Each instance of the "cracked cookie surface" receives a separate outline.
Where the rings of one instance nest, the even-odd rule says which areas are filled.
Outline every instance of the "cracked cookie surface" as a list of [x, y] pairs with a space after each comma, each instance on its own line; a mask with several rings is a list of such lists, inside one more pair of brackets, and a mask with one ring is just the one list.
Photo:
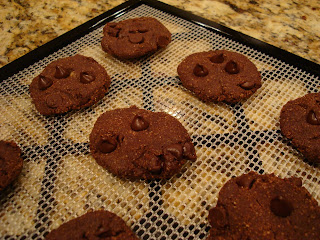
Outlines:
[[5, 141], [1, 140], [0, 143], [0, 191], [1, 191], [7, 187], [10, 183], [16, 179], [21, 172], [23, 167], [23, 160], [21, 157], [21, 151], [20, 149], [15, 142], [9, 141]]
[[211, 240], [269, 240], [292, 239], [300, 240], [309, 239], [319, 239], [320, 233], [320, 208], [317, 202], [302, 185], [301, 179], [293, 177], [284, 179], [278, 178], [272, 174], [260, 175], [254, 172], [250, 172], [230, 180], [224, 185], [219, 193], [219, 197], [217, 205], [209, 211], [208, 221], [211, 225], [210, 236], [206, 239]]
[[119, 58], [124, 59], [129, 59], [141, 57], [147, 54], [152, 53], [156, 51], [161, 48], [165, 48], [169, 44], [171, 40], [171, 34], [166, 27], [155, 18], [147, 17], [142, 17], [125, 20], [117, 23], [115, 22], [111, 22], [106, 24], [103, 30], [104, 35], [101, 44], [104, 51]]
[[36, 108], [41, 114], [46, 115], [62, 114], [70, 110], [85, 108], [94, 104], [104, 97], [110, 85], [110, 78], [104, 68], [92, 58], [78, 54], [73, 56], [59, 59], [50, 63], [37, 77], [35, 77], [30, 85], [30, 93]]
[[257, 89], [261, 87], [261, 77], [255, 65], [245, 56], [238, 53], [225, 50], [217, 50], [215, 51], [201, 52], [192, 54], [185, 58], [178, 66], [177, 71], [183, 86], [193, 92], [200, 99], [204, 101], [222, 101], [230, 103], [236, 103], [251, 96]]
[[138, 240], [138, 239], [129, 227], [125, 223], [121, 218], [114, 214], [108, 211], [100, 210], [99, 211], [89, 212], [79, 217], [69, 221], [63, 224], [58, 228], [53, 230], [46, 236], [46, 240], [68, 240], [72, 239], [87, 240], [94, 240], [105, 239], [120, 240], [124, 239], [131, 240]]
[[305, 156], [308, 161], [316, 163], [320, 163], [320, 93], [311, 93], [304, 96], [294, 100], [290, 101], [284, 105], [281, 111], [280, 116], [280, 126], [282, 134], [289, 139], [292, 140], [292, 144]]
[[177, 173], [187, 160], [196, 160], [195, 150], [191, 139], [186, 130], [178, 120], [168, 114], [161, 112], [153, 112], [133, 107], [128, 108], [118, 109], [105, 112], [97, 120], [90, 135], [90, 147], [91, 153], [99, 165], [120, 177], [135, 179], [161, 179], [168, 178]]

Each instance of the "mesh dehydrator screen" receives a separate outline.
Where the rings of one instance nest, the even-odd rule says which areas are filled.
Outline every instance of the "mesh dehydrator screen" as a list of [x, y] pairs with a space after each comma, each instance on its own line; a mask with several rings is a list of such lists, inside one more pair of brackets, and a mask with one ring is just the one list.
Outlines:
[[[0, 139], [15, 140], [22, 149], [25, 164], [22, 173], [14, 184], [0, 194], [0, 239], [43, 239], [46, 233], [67, 221], [81, 215], [90, 210], [107, 209], [122, 217], [141, 239], [205, 239], [209, 226], [207, 220], [208, 209], [216, 205], [219, 190], [228, 179], [251, 170], [261, 173], [274, 173], [279, 177], [297, 176], [303, 179], [304, 185], [319, 202], [320, 198], [320, 173], [317, 168], [304, 162], [302, 156], [281, 136], [279, 128], [279, 114], [282, 106], [288, 101], [312, 92], [318, 91], [319, 79], [293, 66], [185, 20], [145, 5], [141, 5], [117, 18], [116, 21], [142, 16], [152, 16], [161, 21], [172, 32], [172, 41], [167, 48], [147, 57], [133, 61], [120, 61], [108, 55], [101, 50], [102, 27], [90, 33], [2, 82], [0, 86]], [[163, 111], [177, 118], [189, 132], [196, 146], [198, 158], [195, 162], [186, 164], [180, 174], [165, 181], [129, 181], [119, 179], [97, 165], [89, 152], [88, 138], [94, 123], [100, 114], [108, 110], [133, 105], [153, 111]], [[112, 79], [111, 89], [100, 102], [83, 110], [71, 112], [62, 116], [44, 117], [37, 113], [31, 101], [28, 91], [28, 87], [34, 77], [39, 74], [48, 63], [59, 58], [73, 55], [78, 53], [92, 57], [105, 67]], [[242, 53], [255, 63], [261, 73], [263, 85], [254, 95], [247, 100], [233, 105], [222, 103], [203, 103], [181, 86], [176, 71], [177, 65], [189, 54], [213, 49], [225, 49]]]

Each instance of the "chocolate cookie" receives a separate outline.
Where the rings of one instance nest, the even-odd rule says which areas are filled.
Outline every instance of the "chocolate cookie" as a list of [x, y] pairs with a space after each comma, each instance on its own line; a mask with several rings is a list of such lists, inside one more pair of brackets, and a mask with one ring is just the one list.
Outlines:
[[191, 140], [187, 132], [180, 122], [173, 117], [163, 112], [153, 112], [132, 107], [131, 108], [117, 109], [106, 112], [98, 118], [90, 135], [90, 146], [91, 152], [97, 163], [117, 176], [135, 179], [159, 179], [168, 178], [178, 172], [187, 159], [192, 160], [196, 159], [195, 149]]
[[23, 161], [20, 155], [21, 155], [21, 151], [17, 144], [11, 141], [9, 142], [1, 140], [0, 143], [0, 191], [1, 191], [9, 185], [21, 172], [23, 165]]
[[101, 44], [104, 51], [117, 57], [123, 59], [128, 59], [137, 58], [156, 51], [157, 50], [165, 47], [170, 43], [171, 39], [171, 34], [168, 30], [164, 25], [154, 18], [148, 17], [141, 17], [139, 18], [129, 19], [117, 23], [113, 22], [106, 24], [103, 30], [104, 35]]
[[217, 206], [210, 210], [208, 219], [211, 226], [210, 235], [208, 239], [252, 240], [267, 240], [294, 239], [298, 240], [313, 239], [319, 239], [320, 233], [320, 208], [316, 201], [302, 185], [301, 179], [294, 177], [283, 179], [277, 177], [272, 174], [260, 175], [251, 171], [250, 173], [229, 180], [222, 188], [219, 194]]
[[100, 211], [89, 212], [79, 217], [69, 221], [63, 224], [58, 228], [53, 230], [46, 236], [46, 240], [68, 240], [72, 239], [95, 240], [101, 239], [124, 240], [122, 239], [131, 240], [138, 240], [138, 239], [129, 227], [125, 223], [121, 218], [116, 215], [112, 213], [107, 211], [99, 210]]
[[217, 50], [215, 51], [201, 52], [190, 55], [183, 60], [179, 65], [177, 69], [181, 81], [184, 87], [195, 93], [198, 98], [204, 101], [224, 101], [230, 103], [238, 102], [251, 96], [257, 89], [261, 87], [261, 77], [255, 65], [245, 56], [238, 53], [225, 50]]
[[102, 99], [110, 86], [110, 78], [103, 67], [91, 57], [87, 57], [77, 54], [77, 55], [70, 57], [59, 59], [50, 63], [42, 72], [40, 75], [34, 78], [30, 86], [30, 93], [36, 108], [42, 115], [51, 115], [64, 113], [73, 109], [78, 109], [90, 106]]
[[280, 116], [280, 126], [282, 134], [289, 139], [292, 140], [292, 144], [305, 156], [308, 161], [316, 163], [320, 163], [320, 93], [310, 93], [300, 98], [290, 101], [284, 105], [281, 111]]

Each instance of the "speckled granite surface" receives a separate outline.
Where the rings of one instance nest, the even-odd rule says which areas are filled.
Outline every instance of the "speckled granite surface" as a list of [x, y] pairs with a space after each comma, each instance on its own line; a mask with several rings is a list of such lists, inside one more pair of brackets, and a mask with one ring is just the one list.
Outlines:
[[[320, 2], [316, 0], [303, 1], [251, 0], [241, 1], [233, 0], [161, 0], [164, 2], [211, 20], [241, 32], [320, 64]], [[42, 0], [0, 0], [0, 27], [1, 31], [0, 38], [0, 67], [16, 59], [43, 44], [68, 31], [98, 15], [124, 2], [124, 0], [55, 0], [48, 1]]]

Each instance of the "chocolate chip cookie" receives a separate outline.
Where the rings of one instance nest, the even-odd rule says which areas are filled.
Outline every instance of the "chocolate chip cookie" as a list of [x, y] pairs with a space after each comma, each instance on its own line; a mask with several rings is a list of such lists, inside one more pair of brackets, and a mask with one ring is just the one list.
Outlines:
[[166, 27], [155, 18], [147, 17], [141, 17], [139, 18], [129, 19], [117, 23], [115, 22], [111, 22], [105, 25], [103, 32], [104, 35], [101, 44], [104, 51], [117, 57], [123, 59], [129, 59], [141, 57], [147, 54], [152, 53], [156, 51], [161, 48], [165, 48], [169, 44], [171, 40], [171, 34]]
[[320, 208], [317, 202], [302, 185], [301, 179], [293, 177], [284, 179], [278, 178], [272, 174], [260, 175], [251, 171], [250, 173], [232, 179], [227, 182], [220, 191], [217, 206], [210, 210], [208, 219], [211, 225], [210, 235], [207, 240], [216, 239], [249, 240], [263, 240], [294, 239], [298, 240], [311, 239], [319, 239], [320, 233]]
[[256, 67], [246, 56], [238, 53], [225, 50], [218, 50], [214, 51], [202, 52], [192, 54], [185, 58], [179, 65], [177, 69], [180, 79], [184, 87], [195, 93], [198, 98], [204, 101], [222, 101], [230, 103], [236, 103], [251, 96], [257, 89], [261, 87], [261, 76]]
[[320, 163], [320, 93], [310, 93], [300, 98], [290, 101], [284, 105], [281, 111], [280, 116], [280, 126], [282, 134], [289, 139], [292, 140], [292, 144], [305, 156], [308, 161], [316, 163]]
[[0, 191], [1, 191], [7, 187], [11, 182], [17, 178], [17, 177], [21, 172], [23, 165], [23, 161], [20, 155], [21, 155], [21, 151], [17, 144], [11, 141], [5, 141], [1, 140], [0, 143]]
[[138, 240], [138, 239], [129, 227], [125, 223], [121, 218], [116, 215], [112, 213], [107, 211], [99, 210], [100, 211], [89, 212], [79, 217], [69, 221], [63, 224], [58, 228], [53, 230], [46, 236], [46, 240], [68, 240], [72, 239], [95, 240], [101, 239], [124, 240], [122, 239], [131, 240]]
[[30, 86], [30, 93], [36, 108], [42, 115], [51, 115], [64, 113], [70, 110], [79, 109], [90, 106], [102, 99], [110, 86], [110, 78], [103, 67], [91, 57], [87, 57], [77, 54], [77, 55], [65, 58], [59, 59], [50, 63], [41, 73], [40, 75], [34, 78]]
[[98, 118], [90, 135], [90, 147], [91, 153], [99, 165], [107, 169], [114, 174], [118, 176], [133, 179], [159, 179], [168, 178], [178, 172], [186, 160], [195, 160], [196, 156], [193, 144], [186, 130], [178, 120], [168, 114], [161, 112], [153, 112], [133, 107], [128, 108], [117, 109], [106, 112]]

